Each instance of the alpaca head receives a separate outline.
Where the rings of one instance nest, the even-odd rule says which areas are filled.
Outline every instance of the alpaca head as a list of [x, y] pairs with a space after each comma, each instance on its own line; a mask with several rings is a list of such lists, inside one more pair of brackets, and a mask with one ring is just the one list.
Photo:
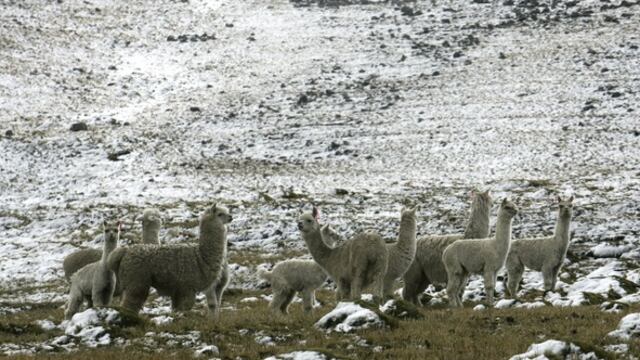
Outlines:
[[109, 222], [105, 220], [103, 221], [104, 235], [104, 242], [111, 244], [116, 244], [119, 238], [122, 225], [120, 221], [115, 221]]
[[490, 189], [483, 192], [477, 189], [473, 189], [471, 192], [471, 198], [473, 206], [486, 206], [490, 208], [492, 206], [493, 200], [490, 193]]
[[415, 218], [416, 217], [417, 205], [416, 205], [412, 207], [403, 207], [402, 211], [401, 212], [401, 219]]
[[153, 209], [147, 209], [143, 212], [142, 223], [143, 228], [145, 228], [153, 226], [161, 226], [162, 222], [160, 215], [157, 210]]
[[499, 212], [503, 212], [507, 214], [509, 219], [510, 219], [517, 215], [518, 213], [518, 207], [511, 201], [507, 198], [504, 198], [500, 206], [500, 208]]
[[224, 207], [220, 206], [215, 203], [214, 205], [206, 210], [201, 219], [201, 221], [213, 221], [223, 225], [232, 222], [232, 217], [228, 209]]
[[314, 206], [311, 213], [305, 213], [300, 216], [298, 220], [298, 224], [297, 225], [299, 230], [304, 233], [308, 233], [314, 230], [320, 230], [319, 219], [319, 210]]
[[573, 201], [574, 197], [572, 196], [569, 198], [564, 200], [559, 196], [558, 195], [557, 199], [559, 207], [559, 213], [561, 217], [566, 218], [571, 218], [572, 214], [573, 205]]

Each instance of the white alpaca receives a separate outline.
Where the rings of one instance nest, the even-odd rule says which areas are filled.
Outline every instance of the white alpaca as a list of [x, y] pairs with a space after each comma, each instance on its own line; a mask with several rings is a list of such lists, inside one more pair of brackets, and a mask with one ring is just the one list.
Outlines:
[[[324, 284], [328, 277], [324, 269], [313, 260], [290, 259], [280, 262], [274, 266], [271, 271], [259, 270], [258, 275], [263, 279], [269, 282], [272, 288], [273, 298], [270, 304], [270, 309], [284, 314], [288, 313], [288, 307], [297, 291], [302, 295], [304, 310], [307, 312], [311, 311], [315, 302], [315, 290]], [[321, 229], [322, 238], [326, 245], [330, 247], [334, 247], [336, 243], [342, 240], [342, 237], [329, 226], [325, 225]]]
[[68, 305], [65, 314], [65, 318], [69, 319], [78, 311], [84, 300], [86, 300], [89, 307], [98, 306], [108, 306], [112, 299], [116, 284], [116, 278], [114, 273], [107, 268], [107, 259], [109, 255], [117, 246], [120, 233], [120, 223], [112, 224], [104, 223], [104, 244], [102, 254], [100, 261], [89, 264], [83, 267], [72, 275]]
[[404, 275], [414, 260], [416, 253], [416, 230], [417, 226], [416, 211], [416, 207], [402, 210], [401, 215], [400, 226], [398, 240], [396, 243], [386, 245], [388, 252], [388, 267], [384, 279], [384, 296], [392, 296], [393, 294], [395, 281]]
[[195, 303], [195, 296], [197, 292], [205, 291], [220, 275], [225, 258], [227, 239], [227, 233], [226, 224], [230, 222], [232, 218], [227, 209], [215, 204], [201, 215], [199, 240], [197, 244], [153, 245], [135, 245], [119, 248], [110, 255], [108, 261], [108, 267], [117, 273], [123, 292], [121, 306], [136, 313], [141, 309], [148, 295], [150, 287], [154, 287], [161, 296], [170, 296], [172, 303], [172, 309], [180, 311], [191, 309]]
[[462, 292], [469, 274], [483, 274], [487, 303], [492, 306], [497, 273], [504, 265], [511, 241], [511, 234], [512, 220], [518, 211], [517, 206], [508, 200], [504, 199], [498, 212], [495, 237], [483, 239], [459, 240], [450, 245], [444, 250], [442, 259], [448, 276], [447, 285], [447, 293], [451, 306], [456, 307], [462, 306]]
[[559, 210], [554, 235], [549, 237], [525, 239], [518, 239], [512, 242], [510, 250], [507, 257], [506, 266], [508, 274], [508, 282], [507, 287], [511, 296], [516, 298], [519, 284], [525, 267], [542, 272], [545, 291], [554, 291], [558, 273], [566, 256], [570, 238], [569, 233], [572, 214], [573, 200], [573, 196], [565, 201], [558, 197]]
[[419, 295], [431, 284], [446, 285], [447, 281], [447, 275], [442, 258], [442, 254], [447, 247], [456, 241], [462, 239], [472, 239], [487, 238], [489, 234], [489, 224], [490, 212], [493, 202], [489, 191], [481, 192], [474, 190], [471, 194], [472, 201], [470, 215], [464, 233], [451, 235], [422, 237], [417, 241], [415, 259], [403, 276], [404, 286], [402, 294], [404, 300], [411, 302], [416, 305], [420, 305]]
[[371, 232], [357, 235], [352, 239], [334, 248], [327, 245], [323, 240], [321, 229], [317, 218], [318, 212], [315, 207], [312, 212], [300, 216], [298, 226], [313, 258], [325, 271], [337, 285], [337, 300], [359, 300], [363, 288], [371, 286], [376, 296], [383, 298], [383, 280], [387, 270], [388, 254], [384, 241], [379, 235]]
[[291, 259], [277, 263], [271, 271], [259, 270], [259, 276], [270, 283], [272, 288], [273, 298], [270, 304], [270, 308], [274, 311], [284, 314], [288, 313], [288, 307], [292, 300], [296, 292], [300, 292], [303, 302], [304, 309], [307, 313], [311, 311], [315, 302], [315, 290], [324, 284], [328, 277], [323, 268], [313, 260], [305, 260]]

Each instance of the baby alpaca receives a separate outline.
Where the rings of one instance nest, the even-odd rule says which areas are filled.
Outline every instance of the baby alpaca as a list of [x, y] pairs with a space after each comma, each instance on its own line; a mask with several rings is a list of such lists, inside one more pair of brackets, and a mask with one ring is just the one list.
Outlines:
[[[288, 307], [292, 300], [295, 293], [300, 292], [303, 299], [304, 308], [306, 312], [310, 312], [315, 302], [315, 290], [321, 286], [326, 280], [328, 276], [320, 266], [314, 260], [303, 260], [293, 259], [280, 262], [270, 271], [260, 270], [258, 274], [261, 278], [271, 283], [273, 298], [270, 304], [270, 309], [284, 314], [288, 313]], [[321, 233], [323, 240], [328, 247], [334, 247], [336, 243], [343, 240], [340, 234], [333, 230], [328, 224], [321, 227]]]
[[471, 194], [472, 201], [470, 215], [464, 233], [451, 235], [437, 236], [429, 236], [421, 238], [417, 241], [415, 258], [403, 277], [404, 282], [403, 299], [416, 305], [420, 305], [419, 295], [423, 293], [429, 284], [447, 284], [447, 275], [442, 258], [443, 250], [456, 241], [462, 239], [472, 239], [487, 238], [489, 234], [489, 218], [493, 201], [488, 190], [484, 192], [479, 192], [474, 190]]
[[65, 318], [70, 319], [79, 309], [82, 304], [83, 300], [87, 300], [89, 307], [98, 306], [108, 306], [112, 299], [115, 288], [116, 282], [115, 274], [107, 268], [107, 259], [109, 255], [117, 246], [120, 233], [120, 223], [112, 224], [104, 223], [104, 245], [101, 260], [96, 262], [86, 265], [71, 276], [70, 296], [67, 308], [65, 312]]
[[513, 242], [507, 257], [506, 266], [508, 274], [508, 282], [507, 287], [511, 296], [516, 299], [519, 284], [525, 267], [542, 272], [545, 292], [554, 290], [558, 274], [566, 255], [569, 243], [569, 237], [570, 223], [572, 215], [573, 200], [573, 196], [566, 200], [558, 197], [559, 210], [554, 235], [549, 237], [526, 239], [518, 239]]
[[359, 300], [363, 288], [371, 286], [376, 297], [383, 298], [383, 280], [387, 270], [388, 260], [388, 252], [383, 239], [377, 234], [371, 232], [357, 235], [352, 239], [334, 248], [327, 245], [323, 240], [322, 231], [318, 219], [318, 210], [314, 207], [312, 212], [301, 215], [298, 222], [298, 227], [306, 244], [313, 258], [325, 271], [337, 285], [337, 300]]
[[394, 286], [396, 280], [403, 276], [413, 262], [416, 254], [416, 230], [417, 226], [416, 213], [416, 207], [402, 210], [398, 240], [396, 243], [386, 245], [388, 252], [388, 267], [384, 279], [383, 292], [385, 297], [389, 297], [393, 296]]
[[121, 307], [137, 313], [142, 307], [148, 295], [150, 287], [154, 287], [161, 296], [170, 296], [173, 310], [183, 311], [191, 309], [195, 303], [195, 296], [197, 292], [201, 292], [210, 287], [213, 282], [219, 277], [225, 258], [227, 242], [226, 238], [227, 232], [226, 225], [233, 219], [227, 209], [215, 204], [201, 215], [199, 229], [200, 233], [198, 244], [147, 245], [142, 244], [119, 248], [110, 255], [108, 261], [108, 268], [117, 273], [123, 292]]
[[304, 260], [293, 259], [280, 262], [270, 271], [259, 270], [259, 276], [265, 280], [271, 283], [273, 298], [270, 304], [270, 308], [274, 311], [284, 314], [288, 313], [288, 307], [292, 300], [296, 292], [300, 292], [302, 297], [305, 312], [310, 312], [315, 302], [315, 290], [324, 284], [328, 277], [322, 267], [312, 260]]
[[[102, 256], [102, 250], [89, 248], [76, 251], [65, 257], [63, 261], [63, 268], [65, 275], [65, 277], [68, 281], [74, 273], [86, 265], [100, 260]], [[158, 244], [159, 233], [162, 223], [160, 215], [157, 209], [150, 208], [145, 210], [143, 213], [142, 222], [142, 235], [143, 243], [148, 244]]]
[[504, 265], [511, 241], [511, 233], [512, 219], [518, 212], [517, 206], [508, 200], [504, 199], [498, 212], [495, 237], [483, 239], [459, 240], [450, 245], [444, 250], [442, 258], [448, 276], [447, 285], [447, 294], [452, 307], [462, 307], [461, 291], [464, 287], [469, 274], [480, 273], [484, 274], [484, 282], [488, 305], [492, 306], [497, 273]]

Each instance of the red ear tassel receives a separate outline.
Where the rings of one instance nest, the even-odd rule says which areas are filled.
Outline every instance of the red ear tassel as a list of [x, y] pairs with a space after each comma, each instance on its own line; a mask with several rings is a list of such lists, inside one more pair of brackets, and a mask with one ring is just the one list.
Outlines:
[[319, 221], [320, 214], [319, 210], [315, 207], [313, 207], [312, 211], [312, 215], [316, 221]]
[[118, 221], [118, 226], [117, 224], [118, 231], [122, 231], [123, 226], [121, 221]]

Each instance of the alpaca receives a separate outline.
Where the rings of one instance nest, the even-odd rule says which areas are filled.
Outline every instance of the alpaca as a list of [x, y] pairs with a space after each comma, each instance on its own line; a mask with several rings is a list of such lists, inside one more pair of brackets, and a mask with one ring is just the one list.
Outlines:
[[142, 244], [159, 244], [159, 234], [162, 224], [161, 216], [158, 210], [154, 208], [149, 208], [144, 210], [142, 220]]
[[113, 270], [117, 274], [123, 290], [121, 306], [126, 309], [137, 313], [142, 307], [148, 295], [150, 287], [155, 288], [160, 295], [171, 297], [173, 311], [183, 311], [190, 310], [195, 303], [195, 296], [197, 292], [201, 292], [210, 287], [214, 280], [219, 277], [224, 262], [227, 242], [226, 238], [227, 232], [226, 225], [233, 220], [227, 209], [215, 204], [201, 215], [199, 228], [200, 234], [198, 244], [150, 245], [142, 244], [119, 248], [111, 254], [108, 260], [109, 269]]
[[70, 296], [67, 308], [65, 312], [65, 318], [69, 319], [78, 311], [84, 300], [87, 300], [89, 307], [98, 306], [108, 306], [112, 299], [115, 288], [116, 282], [115, 274], [107, 268], [107, 260], [109, 255], [117, 246], [120, 234], [120, 223], [108, 224], [105, 220], [104, 225], [104, 244], [101, 259], [97, 262], [86, 265], [71, 276]]
[[292, 300], [296, 292], [301, 293], [305, 312], [311, 312], [315, 301], [315, 290], [324, 284], [328, 277], [322, 267], [312, 260], [305, 260], [291, 259], [277, 263], [271, 271], [260, 270], [258, 274], [261, 278], [271, 283], [273, 298], [270, 304], [270, 308], [274, 311], [284, 314], [288, 314], [288, 307]]
[[[63, 268], [65, 275], [65, 277], [68, 281], [74, 273], [86, 265], [99, 261], [102, 256], [102, 250], [89, 248], [76, 251], [65, 257], [63, 261]], [[142, 235], [143, 243], [148, 244], [158, 244], [159, 242], [158, 237], [160, 228], [162, 223], [160, 215], [157, 209], [146, 209], [143, 214], [142, 221]]]
[[337, 285], [337, 300], [359, 300], [363, 288], [371, 285], [375, 295], [381, 299], [383, 295], [383, 281], [387, 268], [388, 252], [383, 239], [380, 235], [370, 232], [357, 235], [345, 243], [335, 247], [328, 246], [323, 240], [321, 228], [318, 222], [318, 210], [314, 207], [312, 212], [301, 215], [298, 222], [298, 227], [306, 244], [313, 258], [327, 273]]
[[509, 293], [513, 298], [517, 298], [517, 291], [525, 267], [529, 268], [536, 271], [542, 272], [545, 292], [550, 291], [554, 291], [558, 274], [566, 255], [570, 239], [569, 232], [573, 203], [573, 196], [566, 200], [558, 196], [559, 210], [554, 235], [549, 237], [525, 239], [518, 239], [512, 242], [507, 258], [506, 265], [508, 276], [508, 281], [507, 286]]
[[388, 267], [384, 278], [383, 287], [383, 292], [385, 297], [389, 297], [393, 296], [394, 285], [396, 280], [404, 275], [414, 260], [416, 252], [416, 207], [403, 210], [401, 212], [400, 226], [398, 240], [396, 243], [386, 245], [388, 253]]
[[463, 234], [458, 234], [439, 236], [430, 236], [421, 238], [417, 241], [415, 259], [403, 276], [404, 286], [402, 294], [404, 300], [421, 306], [419, 295], [423, 293], [429, 284], [437, 284], [444, 285], [447, 281], [447, 275], [442, 258], [443, 250], [456, 241], [462, 239], [487, 238], [489, 234], [489, 218], [493, 201], [488, 190], [484, 192], [473, 190], [471, 194], [472, 202], [470, 216]]
[[496, 229], [496, 234], [493, 238], [462, 240], [456, 241], [444, 250], [442, 258], [447, 274], [447, 292], [451, 307], [462, 307], [461, 294], [469, 274], [480, 273], [484, 274], [484, 282], [488, 305], [492, 306], [497, 273], [504, 265], [511, 241], [511, 230], [513, 217], [518, 213], [518, 207], [506, 198], [501, 203], [497, 218]]
[[[263, 279], [271, 283], [273, 298], [270, 304], [270, 308], [275, 311], [284, 314], [288, 313], [288, 307], [292, 300], [296, 292], [301, 293], [304, 308], [306, 312], [310, 312], [315, 302], [315, 290], [318, 288], [327, 280], [328, 276], [323, 269], [314, 260], [305, 260], [294, 259], [282, 261], [275, 265], [272, 271], [259, 270], [258, 275]], [[335, 244], [342, 240], [341, 236], [329, 226], [327, 225], [321, 227], [322, 239], [328, 247], [334, 248]]]

